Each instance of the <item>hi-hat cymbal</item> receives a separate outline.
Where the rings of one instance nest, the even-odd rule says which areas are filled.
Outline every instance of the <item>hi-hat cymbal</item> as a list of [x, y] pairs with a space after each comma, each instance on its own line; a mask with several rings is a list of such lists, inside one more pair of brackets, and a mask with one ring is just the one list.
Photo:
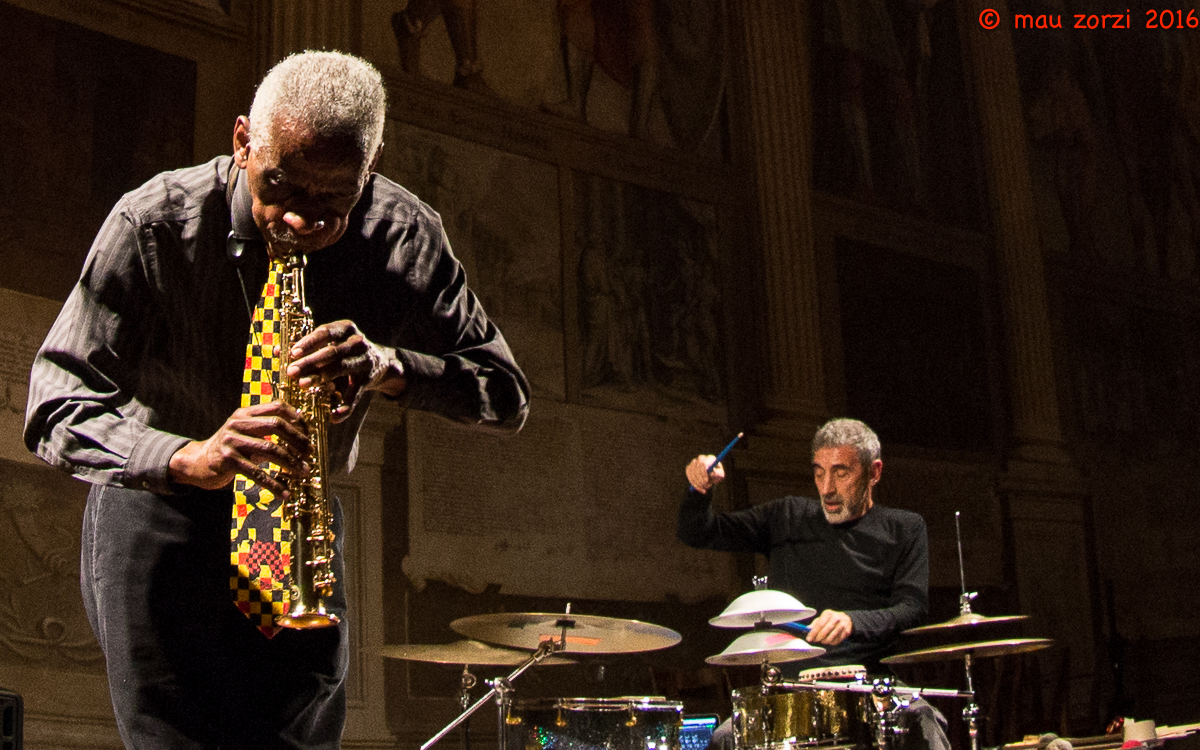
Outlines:
[[887, 657], [880, 660], [883, 664], [900, 664], [957, 659], [969, 655], [975, 658], [983, 658], [1021, 653], [1038, 650], [1048, 647], [1054, 642], [1050, 639], [1038, 638], [1020, 638], [982, 642], [957, 644], [926, 649]]
[[715, 627], [734, 628], [752, 627], [761, 622], [776, 625], [809, 618], [816, 614], [816, 610], [805, 606], [801, 602], [785, 592], [770, 590], [757, 590], [743, 594], [735, 599], [721, 614], [708, 620]]
[[535, 649], [545, 640], [559, 640], [565, 630], [566, 651], [577, 653], [626, 653], [657, 650], [675, 645], [681, 641], [681, 634], [671, 629], [634, 620], [586, 615], [542, 613], [496, 613], [465, 617], [451, 622], [450, 627], [460, 634], [485, 642], [518, 648]]
[[705, 658], [706, 663], [716, 666], [758, 665], [765, 660], [770, 663], [779, 663], [795, 661], [816, 657], [826, 653], [824, 648], [810, 644], [805, 640], [786, 633], [772, 630], [758, 630], [738, 636], [722, 653]]
[[963, 614], [944, 622], [916, 627], [902, 632], [906, 634], [916, 634], [946, 630], [977, 625], [1017, 621], [1027, 619], [1028, 615], [992, 616], [992, 617], [971, 613]]
[[[497, 647], [471, 640], [460, 640], [446, 644], [419, 644], [387, 645], [380, 648], [380, 654], [385, 657], [413, 661], [444, 664], [485, 666], [515, 666], [523, 663], [533, 654], [530, 652]], [[555, 655], [551, 655], [543, 660], [540, 664], [555, 664], [559, 665], [573, 663], [571, 659]]]

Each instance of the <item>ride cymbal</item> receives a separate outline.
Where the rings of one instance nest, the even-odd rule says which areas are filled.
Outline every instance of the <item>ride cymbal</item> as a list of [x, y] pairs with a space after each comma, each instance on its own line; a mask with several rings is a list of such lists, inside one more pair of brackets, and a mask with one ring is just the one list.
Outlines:
[[[524, 663], [532, 654], [532, 652], [501, 648], [471, 640], [461, 640], [446, 644], [420, 644], [386, 645], [379, 650], [383, 657], [412, 661], [445, 664], [481, 666], [514, 666]], [[551, 655], [540, 663], [559, 665], [573, 663], [575, 661], [565, 657]]]
[[727, 628], [747, 628], [763, 622], [775, 625], [806, 619], [815, 615], [816, 610], [806, 606], [792, 596], [784, 592], [772, 590], [756, 590], [740, 595], [719, 615], [708, 620], [712, 626]]
[[956, 659], [970, 655], [975, 658], [983, 658], [1023, 653], [1047, 648], [1054, 642], [1050, 639], [1036, 638], [1013, 639], [957, 644], [932, 648], [886, 657], [880, 660], [883, 664], [901, 664]]
[[461, 618], [450, 623], [450, 627], [458, 633], [484, 642], [518, 648], [537, 649], [544, 640], [560, 640], [565, 631], [565, 651], [576, 653], [627, 653], [657, 650], [675, 645], [681, 641], [681, 634], [668, 628], [634, 620], [587, 615], [543, 613], [496, 613]]
[[722, 653], [705, 658], [706, 663], [716, 666], [760, 665], [765, 659], [768, 663], [782, 663], [802, 660], [816, 657], [826, 653], [824, 648], [810, 644], [805, 640], [786, 633], [770, 630], [758, 630], [738, 636]]
[[945, 630], [952, 630], [957, 628], [996, 623], [1017, 621], [1027, 619], [1027, 615], [996, 616], [992, 617], [971, 613], [966, 613], [944, 622], [916, 627], [903, 631], [903, 634], [916, 634], [934, 632]]

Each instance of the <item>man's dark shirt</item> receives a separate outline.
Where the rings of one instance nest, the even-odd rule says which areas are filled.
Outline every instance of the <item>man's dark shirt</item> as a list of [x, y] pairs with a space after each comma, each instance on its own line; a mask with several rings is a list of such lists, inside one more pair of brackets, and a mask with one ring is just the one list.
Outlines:
[[820, 657], [795, 663], [798, 668], [851, 664], [862, 665], [873, 673], [884, 671], [877, 660], [890, 654], [898, 633], [922, 623], [928, 610], [928, 544], [924, 521], [917, 513], [876, 505], [856, 521], [834, 525], [826, 520], [818, 499], [789, 496], [730, 513], [714, 513], [709, 496], [690, 489], [680, 507], [677, 538], [692, 547], [724, 551], [761, 553], [768, 558], [768, 588], [789, 593], [818, 612], [828, 609], [847, 613], [854, 624], [851, 636]]
[[[195, 167], [161, 174], [121, 199], [100, 230], [76, 286], [38, 354], [32, 371], [25, 430], [26, 445], [44, 459], [86, 481], [168, 493], [167, 466], [171, 455], [189, 441], [208, 439], [239, 406], [250, 312], [267, 274], [268, 258], [252, 216], [248, 184], [227, 155]], [[334, 244], [308, 256], [306, 297], [317, 324], [348, 318], [375, 344], [394, 348], [408, 380], [403, 403], [466, 423], [508, 431], [520, 429], [528, 410], [529, 387], [502, 336], [467, 287], [462, 267], [451, 251], [437, 214], [400, 186], [375, 173], [349, 217], [347, 232]], [[330, 467], [336, 471], [353, 468], [359, 431], [372, 397], [367, 393], [351, 415], [330, 429]], [[231, 236], [248, 241], [239, 263], [226, 252]]]

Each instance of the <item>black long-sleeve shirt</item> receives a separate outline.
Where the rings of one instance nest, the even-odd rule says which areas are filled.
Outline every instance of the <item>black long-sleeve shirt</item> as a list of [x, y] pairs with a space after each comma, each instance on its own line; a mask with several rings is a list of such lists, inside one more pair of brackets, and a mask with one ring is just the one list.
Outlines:
[[768, 560], [768, 588], [787, 592], [818, 612], [828, 609], [847, 612], [854, 626], [850, 637], [820, 657], [795, 663], [800, 668], [834, 665], [861, 664], [872, 672], [882, 671], [878, 660], [890, 654], [899, 633], [922, 623], [928, 611], [928, 546], [925, 522], [914, 512], [874, 505], [862, 518], [842, 524], [829, 524], [817, 499], [788, 496], [731, 513], [715, 513], [709, 495], [689, 489], [680, 506], [677, 535], [682, 542], [696, 548], [763, 554]]
[[[171, 455], [189, 441], [209, 438], [239, 406], [251, 306], [267, 276], [268, 258], [252, 215], [247, 184], [227, 155], [195, 167], [162, 174], [122, 198], [101, 227], [77, 283], [38, 354], [32, 370], [25, 429], [25, 444], [45, 460], [86, 481], [168, 493], [167, 468]], [[308, 256], [306, 295], [316, 324], [349, 318], [375, 344], [394, 348], [408, 380], [404, 403], [462, 422], [510, 432], [520, 428], [528, 411], [529, 386], [504, 339], [467, 287], [462, 267], [452, 253], [437, 214], [401, 186], [372, 174], [340, 240]], [[372, 396], [366, 393], [350, 416], [330, 429], [330, 465], [333, 470], [353, 468], [359, 431]], [[236, 262], [227, 251], [229, 237], [246, 240], [244, 256]]]

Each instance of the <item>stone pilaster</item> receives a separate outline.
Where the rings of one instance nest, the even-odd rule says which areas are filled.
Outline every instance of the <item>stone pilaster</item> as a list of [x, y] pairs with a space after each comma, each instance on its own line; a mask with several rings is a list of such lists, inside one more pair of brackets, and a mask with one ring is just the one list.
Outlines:
[[387, 728], [385, 699], [383, 658], [379, 653], [385, 641], [386, 592], [383, 584], [382, 489], [381, 471], [384, 461], [384, 440], [388, 431], [398, 420], [398, 408], [377, 402], [360, 433], [357, 465], [352, 474], [335, 478], [334, 491], [342, 500], [345, 521], [348, 618], [350, 629], [350, 666], [346, 684], [347, 719], [343, 742], [345, 748], [375, 748], [394, 747], [395, 739]]
[[817, 264], [814, 246], [812, 208], [811, 115], [805, 3], [792, 0], [753, 0], [741, 4], [741, 28], [746, 67], [744, 101], [748, 111], [748, 154], [758, 209], [756, 230], [762, 247], [761, 287], [765, 317], [762, 401], [769, 419], [761, 430], [778, 437], [806, 439], [825, 415], [825, 383], [817, 299]]
[[[1002, 313], [1012, 439], [1006, 453], [1006, 471], [1000, 482], [1013, 552], [1011, 575], [1015, 575], [1021, 611], [1032, 616], [1029, 633], [1054, 638], [1057, 648], [1039, 654], [1045, 699], [1059, 698], [1055, 676], [1066, 673], [1069, 715], [1076, 722], [1096, 719], [1091, 690], [1097, 664], [1090, 553], [1087, 540], [1086, 496], [1062, 439], [1046, 286], [1012, 38], [1012, 17], [1004, 0], [963, 0], [960, 18], [964, 53], [978, 107], [982, 161], [987, 184]], [[999, 13], [1000, 27], [988, 31], [979, 24], [980, 14], [989, 7]]]
[[276, 63], [291, 53], [309, 50], [334, 50], [353, 53], [359, 53], [361, 32], [362, 0], [306, 0], [300, 3], [293, 0], [264, 0], [254, 4], [256, 45], [257, 81]]
[[[1005, 334], [1004, 346], [1013, 438], [1008, 457], [1011, 462], [1062, 465], [1070, 462], [1064, 450], [1059, 417], [1046, 287], [1026, 145], [1025, 128], [1011, 34], [1011, 16], [1004, 0], [965, 0], [961, 23], [964, 33], [964, 49], [978, 106], [982, 159], [987, 182]], [[999, 12], [1000, 27], [988, 31], [979, 25], [979, 14], [989, 7]]]

